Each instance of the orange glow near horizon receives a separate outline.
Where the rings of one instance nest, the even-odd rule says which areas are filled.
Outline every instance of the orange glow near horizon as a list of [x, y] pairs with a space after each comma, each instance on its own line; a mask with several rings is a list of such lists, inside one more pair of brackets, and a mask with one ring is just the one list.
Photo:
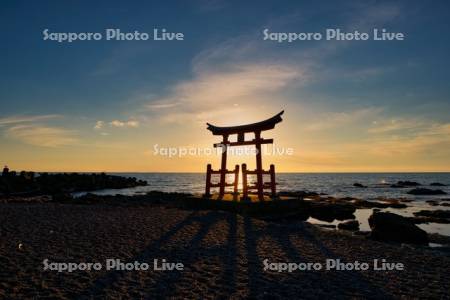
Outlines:
[[[273, 138], [276, 147], [283, 149], [293, 148], [293, 155], [263, 155], [264, 169], [273, 163], [279, 172], [450, 172], [450, 124], [412, 117], [393, 118], [386, 115], [386, 109], [379, 107], [368, 107], [345, 111], [334, 111], [330, 108], [295, 103], [286, 99], [278, 92], [295, 73], [282, 68], [268, 69], [267, 78], [260, 76], [261, 67], [241, 69], [237, 74], [201, 77], [191, 82], [182, 84], [173, 91], [174, 95], [160, 100], [157, 105], [140, 109], [136, 116], [128, 120], [101, 121], [92, 119], [87, 127], [86, 121], [67, 123], [67, 117], [51, 115], [27, 117], [12, 117], [0, 119], [4, 134], [1, 138], [0, 163], [8, 165], [12, 170], [99, 172], [204, 172], [207, 163], [212, 163], [215, 170], [220, 166], [220, 155], [189, 155], [170, 157], [155, 154], [154, 147], [197, 149], [212, 148], [213, 144], [221, 141], [221, 137], [212, 135], [206, 128], [206, 121], [218, 126], [238, 125], [261, 121], [284, 109], [283, 122], [277, 124], [275, 129], [261, 133], [264, 138]], [[250, 168], [254, 168], [255, 158], [251, 155], [246, 157], [230, 155], [227, 167], [246, 162]], [[228, 89], [235, 81], [237, 85], [236, 91]], [[271, 99], [280, 99], [279, 104]]]

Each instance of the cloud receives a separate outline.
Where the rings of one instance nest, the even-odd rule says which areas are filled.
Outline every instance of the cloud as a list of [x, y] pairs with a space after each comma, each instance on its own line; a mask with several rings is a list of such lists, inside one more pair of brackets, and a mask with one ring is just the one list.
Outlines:
[[109, 125], [113, 127], [124, 128], [135, 128], [139, 127], [139, 122], [135, 120], [123, 121], [118, 120], [114, 120], [110, 122]]
[[415, 119], [401, 118], [395, 118], [391, 119], [378, 121], [374, 121], [371, 128], [369, 128], [368, 132], [374, 134], [392, 133], [400, 131], [413, 130], [418, 130], [428, 125], [425, 122], [419, 121]]
[[97, 121], [94, 127], [94, 129], [102, 129], [104, 126], [104, 121]]
[[225, 69], [201, 68], [192, 80], [180, 82], [172, 87], [167, 95], [161, 98], [156, 99], [145, 106], [149, 111], [157, 111], [154, 115], [167, 122], [179, 122], [188, 120], [203, 121], [214, 116], [226, 115], [242, 110], [255, 111], [255, 105], [260, 106], [274, 101], [270, 96], [277, 92], [281, 91], [293, 82], [300, 83], [304, 76], [300, 69], [285, 65], [277, 64], [249, 64], [247, 65], [232, 65]]
[[[227, 115], [237, 116], [246, 112], [258, 112], [262, 106], [268, 107], [277, 105], [285, 106], [293, 101], [285, 96], [282, 92], [316, 81], [332, 80], [344, 77], [348, 80], [360, 81], [379, 76], [395, 69], [394, 67], [374, 66], [345, 70], [332, 64], [327, 63], [332, 56], [355, 44], [342, 42], [331, 43], [327, 41], [303, 47], [299, 52], [297, 47], [285, 51], [283, 56], [279, 56], [279, 49], [275, 43], [264, 42], [259, 38], [255, 38], [257, 32], [251, 31], [229, 39], [213, 47], [205, 49], [196, 55], [192, 61], [192, 79], [179, 82], [168, 88], [164, 96], [154, 98], [144, 106], [152, 114], [152, 120], [159, 119], [166, 122], [184, 122], [188, 121], [203, 122], [214, 118], [219, 121]], [[345, 16], [347, 20], [344, 29], [358, 28], [361, 32], [365, 28], [371, 28], [375, 25], [380, 26], [395, 20], [401, 11], [398, 5], [352, 5], [349, 9], [352, 13]], [[337, 122], [346, 123], [345, 119], [355, 117], [343, 114], [334, 116]], [[322, 124], [318, 127], [330, 126]]]
[[150, 103], [146, 105], [146, 109], [147, 108], [151, 110], [159, 110], [167, 108], [171, 108], [180, 104], [179, 102], [168, 103], [164, 103], [164, 99], [162, 102], [160, 101], [156, 103]]
[[395, 157], [398, 161], [407, 160], [414, 162], [422, 160], [428, 161], [434, 156], [440, 156], [444, 158], [450, 156], [450, 123], [439, 123], [420, 121], [405, 118], [381, 122], [380, 127], [372, 128], [368, 130], [371, 134], [366, 136], [366, 139], [357, 143], [350, 143], [342, 145], [342, 149], [346, 149], [349, 153], [364, 153], [375, 158], [380, 158], [387, 157], [391, 158]]
[[318, 131], [334, 129], [344, 126], [352, 126], [356, 123], [363, 121], [365, 122], [377, 116], [382, 112], [382, 108], [369, 107], [352, 111], [340, 112], [328, 112], [317, 115], [313, 121], [309, 121], [303, 128], [307, 131]]
[[100, 135], [107, 136], [111, 134], [102, 130], [106, 130], [105, 126], [108, 125], [113, 128], [136, 128], [140, 126], [140, 125], [139, 121], [133, 120], [124, 121], [118, 120], [113, 120], [107, 123], [105, 121], [99, 120], [95, 122], [95, 124], [93, 128], [95, 129], [93, 130], [100, 131]]
[[340, 166], [344, 166], [348, 164], [350, 159], [339, 153], [328, 151], [319, 151], [315, 150], [310, 152], [305, 151], [301, 151], [297, 156], [292, 159], [295, 164], [306, 166], [319, 167], [328, 166], [326, 167], [333, 166], [333, 167]]
[[[144, 98], [147, 103], [138, 107], [139, 120], [144, 123], [148, 120], [184, 124], [188, 122], [202, 123], [206, 121], [216, 120], [216, 122], [241, 123], [243, 118], [250, 120], [249, 115], [254, 114], [257, 121], [262, 115], [270, 115], [275, 110], [300, 102], [298, 89], [296, 94], [288, 92], [314, 81], [317, 83], [338, 78], [347, 80], [360, 81], [383, 75], [384, 73], [396, 69], [382, 66], [366, 66], [362, 68], [347, 69], [328, 62], [336, 54], [355, 44], [351, 43], [326, 41], [287, 48], [281, 54], [278, 43], [270, 43], [261, 39], [261, 27], [259, 26], [200, 51], [191, 61], [192, 78], [180, 81], [164, 89], [164, 93], [156, 96], [153, 90], [147, 93], [143, 91], [137, 98], [141, 104]], [[381, 26], [394, 20], [401, 11], [398, 5], [352, 5], [347, 8], [350, 13], [343, 16], [345, 20], [342, 28], [372, 28], [374, 24]], [[291, 22], [298, 22], [306, 12], [292, 11]], [[279, 20], [286, 21], [285, 15]], [[227, 116], [232, 116], [232, 120], [227, 120]]]
[[39, 124], [42, 122], [64, 117], [62, 115], [52, 114], [47, 115], [19, 115], [1, 118], [0, 119], [0, 126], [6, 127], [4, 130], [6, 136], [10, 138], [27, 144], [45, 147], [55, 147], [74, 144], [78, 141], [75, 131], [62, 128]]
[[51, 114], [47, 115], [19, 115], [8, 117], [0, 118], [0, 126], [8, 125], [12, 125], [22, 123], [28, 123], [40, 121], [44, 121], [52, 119], [60, 118], [63, 116], [55, 114], [54, 114]]
[[39, 125], [17, 125], [10, 128], [6, 131], [7, 136], [11, 138], [30, 145], [46, 147], [56, 147], [60, 146], [71, 145], [77, 142], [78, 140], [74, 131], [56, 127], [43, 126]]
[[386, 136], [374, 140], [366, 146], [372, 145], [366, 149], [368, 153], [380, 156], [398, 157], [400, 159], [405, 156], [412, 157], [416, 160], [418, 156], [429, 159], [433, 156], [441, 155], [443, 157], [448, 157], [450, 153], [448, 149], [450, 149], [450, 124], [443, 124], [441, 125], [437, 125], [415, 133], [411, 136], [400, 135]]

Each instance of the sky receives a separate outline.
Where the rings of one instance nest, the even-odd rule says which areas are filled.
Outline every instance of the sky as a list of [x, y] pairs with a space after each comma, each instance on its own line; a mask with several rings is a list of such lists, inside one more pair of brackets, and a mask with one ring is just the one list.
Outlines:
[[[274, 130], [264, 132], [262, 137], [274, 139], [277, 152], [263, 157], [264, 168], [274, 162], [278, 172], [415, 172], [450, 171], [450, 61], [450, 3], [443, 1], [195, 1], [98, 1], [3, 1], [0, 10], [1, 41], [0, 46], [0, 163], [16, 170], [53, 171], [160, 172], [204, 172], [208, 162], [219, 168], [220, 156], [207, 151], [221, 139], [206, 130], [206, 122], [221, 126], [236, 125], [259, 121], [284, 110], [283, 120]], [[339, 28], [344, 32], [372, 32], [374, 28], [403, 33], [404, 41], [341, 41], [331, 40], [282, 42], [264, 39], [263, 29], [273, 32], [323, 32], [330, 28]], [[94, 40], [61, 43], [43, 38], [43, 31], [57, 33], [104, 32], [108, 28], [117, 28], [124, 32], [153, 32], [154, 28], [184, 33], [183, 41], [121, 41]], [[229, 166], [245, 162], [254, 167], [254, 155], [230, 155]], [[175, 148], [177, 155], [162, 155]], [[183, 148], [190, 153], [181, 156]]]

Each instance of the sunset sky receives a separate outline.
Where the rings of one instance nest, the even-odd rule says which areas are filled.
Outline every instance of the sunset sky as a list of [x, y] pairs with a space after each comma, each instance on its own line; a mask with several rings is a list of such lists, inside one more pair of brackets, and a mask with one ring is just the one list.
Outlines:
[[[131, 5], [84, 1], [2, 2], [0, 12], [1, 39], [0, 48], [0, 163], [17, 170], [54, 171], [204, 172], [208, 162], [219, 168], [220, 156], [192, 155], [171, 158], [154, 154], [154, 147], [206, 148], [221, 140], [206, 130], [206, 121], [218, 125], [235, 125], [263, 120], [285, 109], [284, 121], [262, 136], [275, 139], [276, 147], [293, 149], [294, 155], [264, 156], [263, 164], [275, 163], [279, 172], [372, 172], [395, 171], [450, 171], [450, 10], [448, 1], [331, 1], [319, 4], [271, 1], [204, 1], [137, 2]], [[328, 28], [340, 28], [345, 31], [371, 32], [375, 27], [405, 33], [405, 41], [299, 41], [291, 43], [264, 42], [262, 31], [266, 28], [273, 32], [323, 32]], [[47, 28], [52, 32], [104, 32], [105, 28], [119, 28], [123, 31], [153, 32], [154, 27], [184, 34], [184, 41], [78, 41], [71, 43], [44, 41], [42, 31]], [[229, 163], [254, 163], [253, 156], [233, 156]]]

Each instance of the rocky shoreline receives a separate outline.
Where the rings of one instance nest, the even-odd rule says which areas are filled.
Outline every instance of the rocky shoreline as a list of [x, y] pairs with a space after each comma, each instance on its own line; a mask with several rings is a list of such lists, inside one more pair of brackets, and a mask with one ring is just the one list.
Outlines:
[[[430, 239], [424, 231], [416, 226], [416, 224], [433, 223], [450, 224], [450, 210], [422, 210], [413, 213], [414, 217], [406, 217], [391, 213], [379, 211], [382, 209], [389, 208], [403, 209], [408, 207], [409, 199], [389, 199], [380, 197], [375, 201], [369, 201], [350, 197], [338, 198], [312, 192], [302, 191], [282, 192], [279, 196], [296, 198], [299, 205], [280, 210], [279, 209], [250, 212], [245, 213], [265, 221], [280, 223], [304, 221], [311, 217], [326, 222], [341, 221], [336, 225], [319, 225], [319, 227], [353, 232], [353, 235], [364, 236], [380, 241], [428, 245]], [[153, 191], [149, 193], [131, 196], [118, 195], [97, 195], [90, 193], [85, 194], [79, 197], [74, 197], [68, 193], [30, 197], [13, 196], [0, 198], [0, 203], [55, 203], [81, 205], [104, 205], [125, 207], [132, 206], [160, 206], [185, 209], [211, 209], [211, 206], [193, 205], [191, 199], [193, 195], [184, 193], [169, 193]], [[359, 224], [355, 217], [356, 209], [372, 209], [372, 214], [368, 219], [372, 231], [360, 231]], [[445, 242], [438, 250], [450, 252], [450, 243]], [[447, 241], [446, 236], [441, 236], [440, 240]], [[193, 198], [195, 203], [199, 202], [197, 198]], [[404, 238], [410, 233], [411, 238]]]
[[16, 172], [5, 168], [0, 179], [0, 198], [11, 196], [25, 196], [52, 195], [85, 191], [92, 191], [104, 189], [121, 189], [147, 185], [147, 181], [139, 180], [134, 177], [126, 177], [101, 173], [83, 174], [85, 173], [38, 173], [26, 171]]
[[[262, 218], [230, 212], [188, 208], [182, 205], [188, 194], [152, 192], [144, 195], [128, 196], [99, 196], [88, 194], [78, 198], [41, 196], [29, 198], [11, 197], [0, 202], [0, 222], [1, 226], [0, 253], [3, 265], [0, 275], [0, 297], [32, 298], [37, 297], [86, 298], [94, 297], [111, 298], [127, 295], [133, 298], [164, 297], [187, 298], [259, 298], [270, 297], [341, 298], [408, 298], [415, 297], [446, 298], [450, 289], [450, 257], [446, 251], [417, 244], [383, 240], [370, 235], [356, 234], [347, 227], [332, 231], [308, 224], [301, 219]], [[156, 258], [184, 264], [185, 270], [172, 272], [150, 271], [107, 271], [62, 273], [42, 270], [42, 260], [47, 259], [59, 262], [103, 261], [108, 258], [115, 258], [125, 261], [148, 261]], [[364, 271], [340, 271], [332, 270], [284, 272], [265, 271], [263, 261], [277, 262], [322, 263], [328, 259], [334, 259], [347, 263], [355, 261], [370, 263], [375, 260], [404, 264], [404, 270]], [[335, 199], [311, 194], [298, 202], [313, 203], [310, 210], [317, 214], [343, 216], [360, 205], [367, 206], [368, 204], [350, 199]], [[449, 243], [448, 237], [428, 235], [429, 242]], [[307, 197], [324, 197], [325, 199], [308, 200]]]

